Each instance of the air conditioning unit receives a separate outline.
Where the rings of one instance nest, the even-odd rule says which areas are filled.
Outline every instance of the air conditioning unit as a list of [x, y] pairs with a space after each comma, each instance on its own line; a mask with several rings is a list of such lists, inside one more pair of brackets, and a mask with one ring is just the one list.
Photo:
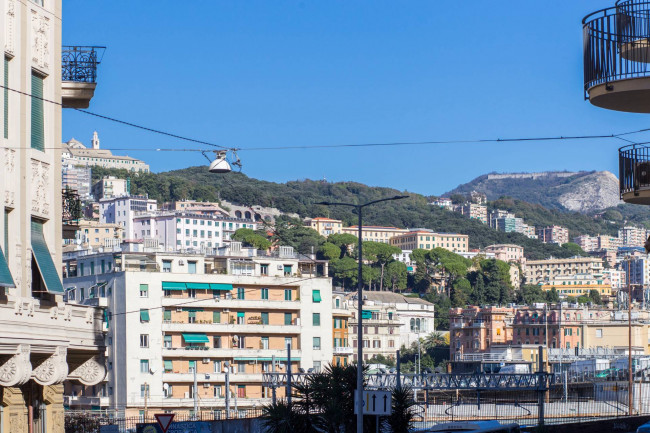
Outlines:
[[203, 358], [202, 363], [204, 364], [208, 364], [210, 361], [210, 359], [208, 358]]
[[283, 266], [281, 265], [277, 265], [277, 270], [283, 270]]
[[187, 399], [189, 398], [189, 394], [191, 393], [188, 392], [184, 392], [184, 398]]
[[203, 387], [205, 388], [209, 388], [210, 386], [210, 384], [208, 383], [203, 383]]
[[184, 266], [185, 262], [184, 264], [184, 260], [180, 259], [182, 260], [179, 260], [178, 264], [181, 266]]
[[225, 313], [229, 313], [231, 311], [228, 309], [223, 309], [222, 311]]
[[180, 307], [179, 307], [177, 308], [176, 309], [177, 312], [181, 312], [184, 310]]

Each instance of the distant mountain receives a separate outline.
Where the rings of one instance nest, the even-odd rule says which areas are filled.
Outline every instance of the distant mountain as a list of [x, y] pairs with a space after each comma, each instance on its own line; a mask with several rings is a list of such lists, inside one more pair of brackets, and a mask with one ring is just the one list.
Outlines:
[[558, 172], [489, 174], [478, 177], [470, 182], [459, 186], [443, 195], [464, 194], [474, 191], [485, 193], [490, 201], [505, 197], [509, 197], [540, 205], [550, 209], [574, 211], [584, 213], [591, 213], [616, 206], [622, 203], [619, 198], [619, 185], [617, 177], [609, 171], [593, 171], [589, 172]]

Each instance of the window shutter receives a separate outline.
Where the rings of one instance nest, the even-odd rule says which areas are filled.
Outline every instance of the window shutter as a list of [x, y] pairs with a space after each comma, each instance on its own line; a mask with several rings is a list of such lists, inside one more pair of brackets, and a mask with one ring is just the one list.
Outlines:
[[32, 72], [32, 80], [31, 92], [33, 97], [31, 99], [31, 147], [44, 152], [44, 123], [43, 100], [39, 98], [43, 98], [43, 78]]
[[9, 121], [8, 123], [9, 109], [8, 105], [9, 103], [9, 88], [8, 90], [9, 82], [9, 59], [6, 57], [4, 57], [4, 106], [4, 138], [7, 139], [8, 137], [8, 133]]

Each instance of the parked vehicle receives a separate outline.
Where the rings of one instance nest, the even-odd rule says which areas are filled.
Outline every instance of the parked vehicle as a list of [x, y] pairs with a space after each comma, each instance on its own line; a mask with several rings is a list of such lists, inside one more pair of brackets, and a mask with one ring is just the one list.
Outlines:
[[453, 422], [445, 423], [422, 429], [413, 430], [413, 433], [453, 433], [460, 432], [483, 433], [520, 433], [520, 427], [517, 423], [502, 424], [494, 419], [489, 421], [457, 422]]

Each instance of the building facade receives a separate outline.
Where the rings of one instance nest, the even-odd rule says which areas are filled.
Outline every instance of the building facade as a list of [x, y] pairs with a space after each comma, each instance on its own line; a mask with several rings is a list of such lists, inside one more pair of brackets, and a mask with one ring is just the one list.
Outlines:
[[450, 359], [462, 360], [464, 355], [488, 352], [493, 345], [507, 344], [512, 341], [512, 322], [515, 312], [514, 308], [504, 307], [484, 307], [471, 306], [466, 308], [451, 308], [449, 315], [450, 337]]
[[309, 227], [315, 230], [322, 236], [327, 237], [332, 234], [338, 234], [343, 233], [343, 224], [341, 220], [337, 220], [323, 217], [318, 217], [316, 218], [307, 218], [304, 222], [305, 226]]
[[501, 260], [510, 263], [512, 262], [523, 263], [525, 262], [524, 247], [518, 245], [512, 244], [495, 244], [488, 246], [484, 249], [486, 253], [492, 253], [497, 260]]
[[458, 206], [458, 210], [461, 214], [470, 218], [478, 220], [484, 224], [488, 224], [488, 217], [487, 206], [481, 204], [468, 203]]
[[[89, 288], [94, 288], [93, 296], [106, 296], [110, 313], [108, 348], [110, 370], [107, 379], [109, 408], [138, 416], [146, 401], [151, 411], [171, 410], [177, 413], [192, 413], [196, 391], [201, 411], [225, 410], [225, 375], [228, 370], [232, 409], [257, 407], [270, 401], [271, 390], [263, 386], [262, 373], [273, 370], [272, 359], [276, 360], [275, 371], [287, 371], [287, 345], [291, 344], [291, 370], [319, 370], [333, 360], [332, 305], [331, 280], [326, 277], [326, 262], [303, 261], [290, 250], [274, 256], [230, 246], [214, 256], [162, 253], [141, 253], [115, 252], [70, 256], [66, 268], [71, 270], [65, 282], [69, 300], [79, 300], [83, 288], [89, 296]], [[278, 397], [284, 397], [284, 390], [278, 388]], [[199, 385], [194, 389], [194, 371]]]
[[123, 156], [113, 155], [110, 150], [100, 148], [100, 142], [97, 132], [93, 132], [92, 147], [88, 148], [83, 144], [73, 138], [67, 142], [62, 144], [63, 149], [62, 156], [64, 164], [70, 164], [80, 166], [91, 167], [95, 166], [107, 168], [124, 169], [134, 172], [149, 172], [149, 166], [143, 161], [127, 156]]
[[602, 273], [597, 275], [588, 273], [584, 274], [578, 273], [570, 275], [559, 275], [541, 285], [542, 291], [549, 291], [555, 289], [562, 298], [569, 297], [588, 296], [592, 290], [597, 291], [604, 300], [608, 300], [612, 295], [612, 288], [610, 282], [606, 281]]
[[60, 272], [62, 253], [62, 168], [59, 148], [62, 114], [61, 105], [47, 101], [69, 103], [78, 83], [64, 81], [62, 63], [62, 5], [60, 0], [41, 2], [23, 2], [12, 0], [1, 0], [0, 16], [3, 26], [0, 36], [0, 45], [5, 50], [0, 74], [4, 77], [0, 132], [2, 173], [0, 177], [2, 208], [0, 215], [0, 321], [3, 325], [0, 329], [0, 430], [4, 432], [33, 432], [64, 433], [63, 381], [67, 380], [88, 385], [100, 383], [106, 373], [104, 361], [104, 329], [101, 309], [86, 305], [71, 306], [64, 303]]
[[559, 245], [562, 245], [569, 242], [569, 233], [568, 229], [560, 226], [547, 226], [549, 227], [538, 228], [537, 231], [538, 239], [545, 243], [555, 243]]
[[601, 276], [604, 268], [602, 259], [598, 258], [593, 258], [573, 257], [575, 258], [540, 260], [530, 260], [526, 262], [525, 275], [526, 284], [542, 284], [561, 276], [571, 276], [577, 274], [590, 274], [596, 277]]
[[101, 223], [117, 224], [123, 226], [123, 238], [131, 240], [135, 239], [134, 218], [138, 214], [157, 210], [157, 201], [143, 196], [125, 196], [99, 200], [99, 219]]
[[332, 364], [338, 366], [347, 366], [352, 355], [353, 350], [351, 344], [349, 332], [349, 325], [351, 314], [351, 310], [357, 306], [350, 305], [345, 292], [338, 291], [334, 291], [332, 297], [332, 319], [333, 357]]
[[468, 252], [469, 235], [450, 233], [437, 233], [430, 230], [420, 229], [416, 229], [403, 234], [391, 238], [390, 244], [403, 250], [426, 249], [443, 248], [456, 253]]
[[122, 240], [123, 227], [117, 224], [103, 223], [92, 220], [80, 220], [78, 223], [78, 229], [75, 235], [75, 239], [65, 240], [64, 243], [69, 244], [77, 244], [85, 247], [96, 248], [107, 246], [107, 241], [110, 243], [116, 239]]
[[91, 191], [92, 169], [89, 167], [76, 166], [72, 164], [65, 164], [62, 168], [62, 183], [63, 189], [69, 188], [69, 189], [77, 192], [81, 200], [86, 201], [91, 200]]
[[130, 194], [130, 183], [128, 179], [120, 179], [113, 176], [107, 176], [95, 183], [92, 188], [92, 194], [97, 201], [105, 198], [109, 198], [126, 196]]
[[[395, 227], [369, 226], [362, 226], [362, 241], [369, 241], [385, 243], [389, 244], [391, 238], [408, 232], [408, 230]], [[352, 234], [358, 238], [358, 226], [342, 227], [342, 233]]]

